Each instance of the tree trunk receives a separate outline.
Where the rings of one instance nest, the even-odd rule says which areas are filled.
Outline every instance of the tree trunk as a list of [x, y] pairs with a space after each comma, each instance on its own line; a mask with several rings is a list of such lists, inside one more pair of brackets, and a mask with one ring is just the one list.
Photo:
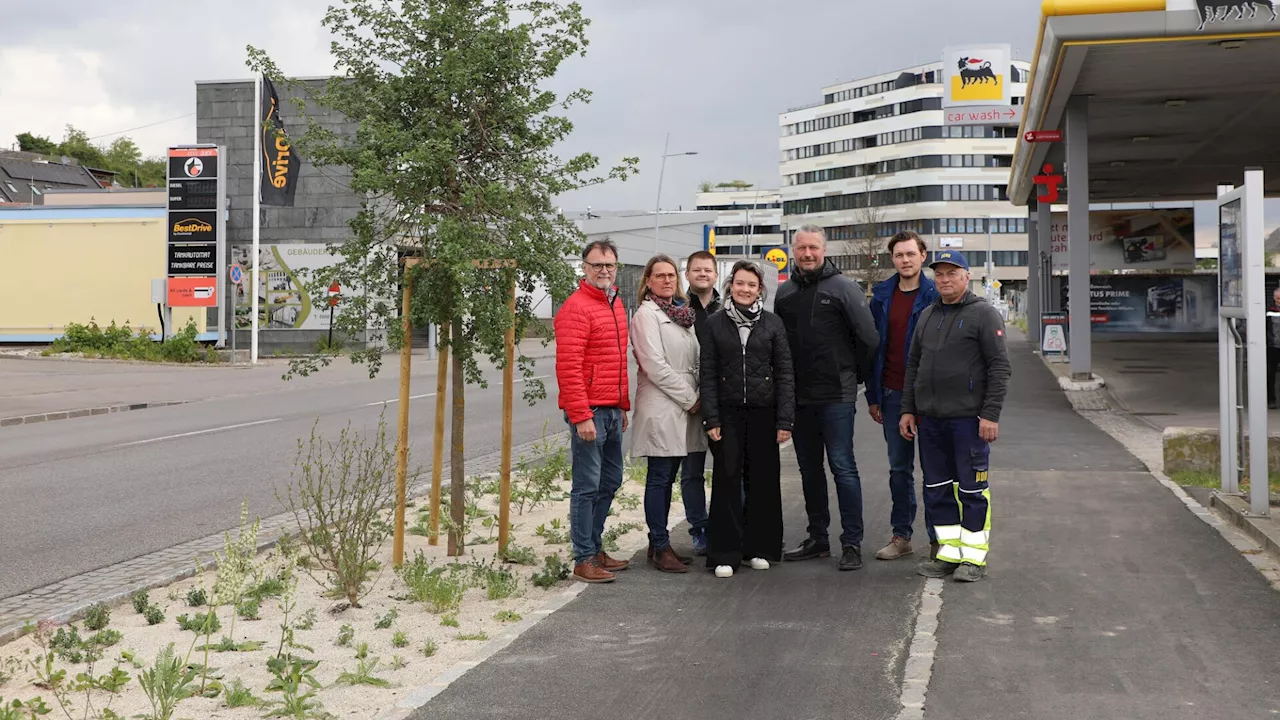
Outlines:
[[[450, 503], [452, 523], [448, 538], [448, 556], [460, 556], [465, 550], [465, 538], [462, 532], [466, 508], [464, 445], [465, 411], [465, 380], [463, 374], [462, 360], [457, 352], [452, 352], [452, 393], [453, 397], [450, 464], [451, 468], [451, 486]], [[462, 338], [462, 322], [456, 317], [452, 322], [451, 336], [455, 342]]]

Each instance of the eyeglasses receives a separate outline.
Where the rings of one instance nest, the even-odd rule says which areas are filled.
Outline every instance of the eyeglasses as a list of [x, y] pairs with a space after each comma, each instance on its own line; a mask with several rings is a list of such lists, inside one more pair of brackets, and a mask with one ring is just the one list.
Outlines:
[[617, 269], [617, 263], [601, 263], [585, 262], [585, 265], [596, 272], [600, 272], [604, 271], [611, 272]]
[[674, 273], [663, 273], [661, 274], [651, 274], [650, 277], [651, 279], [659, 281], [674, 281], [678, 276]]

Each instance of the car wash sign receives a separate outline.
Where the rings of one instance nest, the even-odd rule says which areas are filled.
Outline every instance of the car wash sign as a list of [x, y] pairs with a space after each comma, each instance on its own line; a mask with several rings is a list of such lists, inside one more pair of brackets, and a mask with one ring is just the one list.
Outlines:
[[167, 254], [168, 302], [169, 307], [219, 307], [218, 279], [224, 262], [225, 159], [220, 147], [208, 145], [172, 146], [168, 151], [166, 235], [168, 248]]
[[950, 46], [943, 50], [943, 108], [945, 125], [1018, 125], [1022, 116], [1022, 107], [1012, 105], [1013, 68], [1011, 61], [1011, 47], [1007, 44], [986, 44], [970, 46]]

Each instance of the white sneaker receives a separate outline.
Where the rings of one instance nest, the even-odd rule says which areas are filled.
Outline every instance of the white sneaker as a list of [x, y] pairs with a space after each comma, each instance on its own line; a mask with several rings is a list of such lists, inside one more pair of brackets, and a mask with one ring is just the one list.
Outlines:
[[755, 570], [767, 570], [770, 568], [770, 564], [766, 559], [757, 557], [758, 558], [752, 558], [748, 561], [751, 568]]
[[733, 567], [726, 565], [720, 565], [715, 568], [715, 576], [718, 578], [728, 578], [733, 576]]

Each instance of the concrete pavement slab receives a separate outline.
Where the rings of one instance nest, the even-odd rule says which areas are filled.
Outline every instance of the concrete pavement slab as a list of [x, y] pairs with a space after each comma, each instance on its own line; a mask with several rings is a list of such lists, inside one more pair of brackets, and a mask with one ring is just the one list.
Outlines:
[[[901, 684], [924, 580], [914, 574], [914, 561], [877, 562], [872, 555], [889, 538], [887, 464], [881, 428], [870, 421], [861, 403], [855, 435], [865, 501], [864, 570], [842, 573], [835, 570], [835, 558], [778, 565], [764, 572], [744, 568], [731, 579], [718, 579], [699, 564], [687, 575], [664, 575], [645, 566], [643, 551], [633, 558], [633, 567], [611, 585], [589, 587], [564, 607], [456, 681], [410, 716], [435, 720], [522, 717], [590, 718], [613, 717], [708, 718], [893, 718], [901, 708]], [[783, 460], [786, 536], [789, 547], [803, 536], [806, 523], [794, 455], [787, 451]], [[672, 537], [687, 550], [687, 534], [677, 529]]]
[[[988, 579], [978, 584], [947, 583], [926, 715], [929, 719], [1037, 718], [1260, 718], [1280, 714], [1280, 684], [1275, 681], [1274, 649], [1280, 636], [1280, 604], [1274, 591], [1240, 554], [1133, 460], [1126, 462], [1115, 440], [1071, 412], [1020, 415], [1023, 404], [1047, 409], [1065, 403], [1051, 373], [1027, 347], [1011, 338], [1015, 376], [1023, 375], [1014, 398], [1009, 446], [1020, 459], [1008, 466], [997, 442], [992, 465], [1007, 470], [993, 474], [992, 547]], [[1050, 439], [1081, 451], [1077, 456], [1037, 449], [1036, 438]]]

